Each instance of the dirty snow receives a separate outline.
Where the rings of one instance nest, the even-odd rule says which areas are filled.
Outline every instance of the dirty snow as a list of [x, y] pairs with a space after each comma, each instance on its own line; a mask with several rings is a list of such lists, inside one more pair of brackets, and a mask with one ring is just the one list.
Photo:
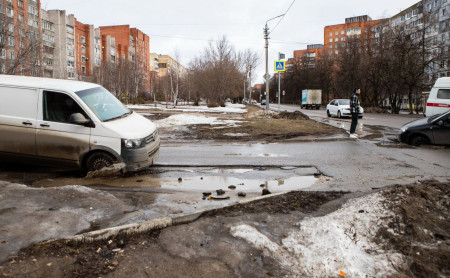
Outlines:
[[394, 268], [401, 265], [403, 259], [401, 255], [382, 248], [376, 245], [373, 240], [379, 227], [387, 224], [387, 218], [393, 217], [393, 213], [382, 205], [383, 197], [379, 194], [373, 194], [366, 197], [352, 200], [347, 203], [339, 210], [325, 216], [306, 218], [297, 224], [298, 227], [282, 240], [281, 246], [267, 238], [254, 228], [248, 225], [235, 226], [231, 228], [232, 235], [246, 240], [255, 247], [270, 255], [295, 276], [301, 274], [307, 277], [337, 277], [341, 269], [350, 277], [383, 277], [396, 273]]
[[183, 114], [176, 114], [164, 119], [158, 120], [154, 122], [158, 128], [163, 128], [176, 126], [193, 125], [205, 124], [214, 125], [221, 125], [236, 126], [236, 123], [239, 123], [239, 121], [229, 120], [219, 120], [215, 117], [208, 117], [195, 115]]
[[210, 108], [205, 105], [198, 106], [184, 105], [186, 106], [180, 105], [175, 107], [171, 107], [167, 108], [163, 105], [160, 104], [155, 106], [155, 104], [147, 105], [127, 105], [126, 107], [130, 109], [151, 110], [155, 110], [155, 109], [159, 110], [170, 111], [193, 112], [199, 112], [222, 113], [233, 113], [242, 114], [247, 112], [245, 105], [239, 104], [225, 103], [225, 107], [216, 107]]

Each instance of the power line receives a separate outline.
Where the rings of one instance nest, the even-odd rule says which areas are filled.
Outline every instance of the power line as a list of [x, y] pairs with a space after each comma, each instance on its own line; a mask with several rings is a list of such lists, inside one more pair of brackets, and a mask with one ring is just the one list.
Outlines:
[[293, 1], [287, 10], [275, 26], [270, 33], [271, 34], [276, 28], [283, 19], [288, 12], [295, 2], [297, 0], [293, 0]]

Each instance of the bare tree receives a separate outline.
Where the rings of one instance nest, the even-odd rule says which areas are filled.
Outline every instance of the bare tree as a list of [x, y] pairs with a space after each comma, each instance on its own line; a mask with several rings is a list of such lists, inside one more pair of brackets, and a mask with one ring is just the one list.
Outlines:
[[208, 105], [212, 106], [223, 105], [226, 98], [238, 98], [243, 80], [243, 74], [240, 70], [240, 65], [239, 58], [234, 49], [228, 42], [225, 37], [213, 43], [211, 41], [201, 56], [196, 58], [190, 63], [191, 73], [191, 79], [192, 89], [197, 93], [199, 97], [203, 97], [207, 99]]

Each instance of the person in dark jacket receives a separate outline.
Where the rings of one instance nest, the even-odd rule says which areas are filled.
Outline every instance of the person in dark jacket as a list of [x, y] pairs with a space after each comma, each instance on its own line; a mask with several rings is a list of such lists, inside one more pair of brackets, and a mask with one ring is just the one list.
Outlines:
[[358, 137], [355, 133], [356, 128], [358, 121], [358, 115], [360, 108], [359, 96], [361, 92], [360, 88], [355, 88], [353, 93], [350, 98], [350, 109], [352, 117], [352, 120], [350, 128], [350, 138], [358, 138]]

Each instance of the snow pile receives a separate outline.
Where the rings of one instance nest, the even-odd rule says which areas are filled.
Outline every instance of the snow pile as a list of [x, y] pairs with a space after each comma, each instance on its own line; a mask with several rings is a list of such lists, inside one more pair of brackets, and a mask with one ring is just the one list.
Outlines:
[[337, 211], [322, 217], [312, 218], [306, 218], [298, 224], [299, 229], [290, 233], [288, 237], [282, 240], [282, 246], [273, 247], [273, 242], [267, 246], [267, 238], [255, 229], [246, 225], [232, 227], [231, 232], [233, 236], [242, 238], [279, 261], [281, 266], [289, 266], [285, 269], [296, 275], [301, 274], [307, 277], [337, 277], [341, 269], [350, 277], [384, 277], [396, 273], [395, 266], [400, 266], [403, 260], [400, 254], [391, 252], [376, 245], [373, 240], [379, 227], [386, 224], [388, 218], [393, 217], [393, 213], [382, 206], [383, 197], [379, 194], [373, 194], [368, 196], [350, 201]]
[[154, 122], [158, 128], [164, 128], [176, 126], [193, 125], [205, 124], [212, 125], [221, 125], [236, 126], [236, 123], [239, 123], [239, 121], [227, 120], [219, 120], [215, 117], [208, 117], [195, 115], [183, 114], [176, 114], [164, 119], [159, 120]]
[[161, 105], [155, 106], [154, 104], [150, 105], [127, 105], [126, 107], [130, 109], [134, 109], [145, 110], [153, 109], [169, 111], [193, 112], [220, 113], [229, 113], [242, 114], [247, 112], [245, 105], [239, 104], [225, 103], [225, 107], [216, 107], [210, 108], [204, 105], [201, 106], [181, 105], [175, 107], [167, 108]]

